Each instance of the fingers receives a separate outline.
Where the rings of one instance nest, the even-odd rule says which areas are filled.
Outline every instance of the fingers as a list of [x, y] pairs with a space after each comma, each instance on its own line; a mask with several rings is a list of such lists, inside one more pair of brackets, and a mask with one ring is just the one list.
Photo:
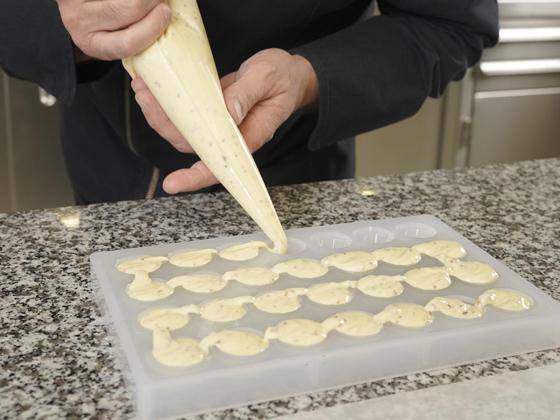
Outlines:
[[167, 27], [171, 20], [172, 14], [171, 10], [168, 5], [164, 3], [160, 3], [149, 12], [144, 18], [128, 27], [119, 31], [109, 32], [103, 31], [95, 32], [90, 35], [89, 44], [86, 50], [91, 50], [96, 52], [96, 57], [107, 60], [114, 60], [129, 57], [138, 53], [145, 49], [155, 41]]
[[266, 143], [272, 139], [276, 131], [285, 120], [287, 118], [286, 114], [281, 111], [281, 106], [276, 104], [274, 100], [270, 100], [264, 103], [256, 105], [249, 113], [243, 121], [239, 128], [243, 135], [249, 149], [253, 153], [260, 148]]
[[229, 75], [225, 77], [226, 80], [221, 83], [229, 84], [224, 91], [224, 98], [229, 112], [236, 123], [240, 125], [250, 110], [259, 102], [267, 98], [270, 85], [269, 81], [270, 77], [270, 69], [261, 66], [255, 67], [253, 71], [248, 71], [242, 74], [242, 76], [232, 81], [233, 76]]
[[170, 174], [164, 179], [163, 188], [168, 194], [176, 194], [182, 192], [193, 192], [217, 184], [218, 181], [202, 161], [198, 161], [188, 169], [180, 169]]
[[156, 131], [161, 136], [171, 143], [178, 151], [185, 153], [192, 153], [193, 151], [185, 138], [181, 134], [172, 122], [170, 121], [165, 112], [150, 91], [148, 87], [142, 79], [136, 77], [131, 84], [131, 85], [136, 94], [135, 98], [141, 109], [150, 127]]
[[222, 77], [220, 81], [222, 90], [224, 90], [234, 83], [236, 79], [237, 72], [232, 72], [223, 77]]
[[84, 4], [88, 13], [82, 13], [82, 19], [86, 19], [85, 25], [92, 31], [114, 31], [126, 28], [132, 24], [139, 21], [149, 14], [150, 11], [163, 2], [163, 0], [105, 0], [101, 1], [91, 1]]

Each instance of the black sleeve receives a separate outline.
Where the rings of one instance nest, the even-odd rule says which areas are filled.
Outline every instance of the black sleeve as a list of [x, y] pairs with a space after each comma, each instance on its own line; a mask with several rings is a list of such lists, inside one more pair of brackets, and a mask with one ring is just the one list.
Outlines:
[[2, 10], [0, 14], [0, 65], [6, 73], [12, 76], [37, 83], [63, 103], [68, 103], [73, 99], [76, 83], [76, 73], [73, 52], [73, 46], [69, 35], [62, 23], [57, 4], [54, 0], [2, 0]]
[[319, 80], [320, 94], [317, 122], [308, 147], [314, 150], [343, 139], [399, 121], [414, 114], [428, 96], [436, 97], [441, 95], [448, 83], [463, 77], [467, 68], [475, 64], [480, 58], [483, 48], [494, 45], [498, 38], [498, 12], [496, 0], [379, 0], [379, 7], [382, 15], [374, 17], [309, 44], [296, 48], [292, 52], [303, 56], [309, 60], [315, 69]]

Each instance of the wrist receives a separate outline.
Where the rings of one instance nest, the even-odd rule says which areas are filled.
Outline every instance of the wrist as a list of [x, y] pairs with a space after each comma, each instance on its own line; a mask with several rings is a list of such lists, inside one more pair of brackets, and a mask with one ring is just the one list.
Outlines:
[[299, 103], [298, 109], [305, 109], [312, 110], [317, 106], [319, 95], [319, 85], [317, 75], [312, 65], [305, 57], [298, 55], [293, 56], [301, 69], [302, 75], [302, 86], [301, 90], [302, 94]]

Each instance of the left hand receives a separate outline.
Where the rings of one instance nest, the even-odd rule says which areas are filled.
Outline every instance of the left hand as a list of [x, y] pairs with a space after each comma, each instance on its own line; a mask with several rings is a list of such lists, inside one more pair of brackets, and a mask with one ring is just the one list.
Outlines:
[[[243, 63], [238, 71], [227, 75], [221, 81], [225, 100], [228, 110], [240, 129], [251, 152], [258, 150], [273, 137], [277, 129], [297, 110], [313, 106], [318, 100], [318, 80], [312, 65], [304, 58], [279, 49], [267, 49], [258, 53]], [[150, 126], [178, 150], [185, 153], [194, 153], [187, 141], [169, 119], [144, 82], [137, 77], [132, 83], [136, 98]], [[203, 162], [199, 161], [190, 168], [178, 170], [168, 175], [164, 181], [163, 188], [169, 194], [194, 191], [219, 183]]]

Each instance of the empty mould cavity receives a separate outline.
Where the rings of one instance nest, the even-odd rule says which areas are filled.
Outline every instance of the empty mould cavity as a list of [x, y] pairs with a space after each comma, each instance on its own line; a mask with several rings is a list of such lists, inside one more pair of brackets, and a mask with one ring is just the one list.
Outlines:
[[340, 249], [348, 247], [352, 244], [352, 239], [348, 236], [341, 233], [332, 232], [328, 233], [318, 234], [311, 237], [311, 243], [315, 246], [324, 249]]
[[396, 226], [395, 229], [399, 235], [407, 238], [411, 238], [424, 239], [434, 237], [438, 232], [432, 227], [428, 225], [419, 223], [404, 223]]
[[305, 250], [307, 246], [305, 242], [299, 239], [295, 238], [289, 238], [288, 241], [288, 249], [287, 254], [291, 255], [299, 253]]
[[384, 244], [390, 242], [394, 240], [395, 236], [391, 231], [381, 228], [370, 226], [358, 229], [353, 232], [353, 236], [356, 240], [361, 242], [366, 245]]

